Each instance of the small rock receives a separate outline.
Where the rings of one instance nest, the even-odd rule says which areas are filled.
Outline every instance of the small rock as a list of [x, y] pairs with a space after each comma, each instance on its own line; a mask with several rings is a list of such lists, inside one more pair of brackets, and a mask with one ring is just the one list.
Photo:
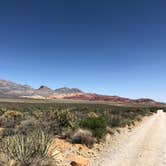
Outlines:
[[89, 165], [88, 162], [89, 164], [88, 160], [80, 156], [76, 156], [71, 162], [71, 166], [88, 166]]

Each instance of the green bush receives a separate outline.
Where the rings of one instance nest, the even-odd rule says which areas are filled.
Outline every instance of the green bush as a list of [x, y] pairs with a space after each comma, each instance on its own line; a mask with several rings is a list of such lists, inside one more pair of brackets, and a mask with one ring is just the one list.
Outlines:
[[106, 131], [106, 126], [107, 128], [106, 121], [104, 118], [100, 117], [95, 117], [97, 118], [93, 117], [90, 117], [86, 119], [81, 121], [80, 124], [81, 127], [89, 130], [92, 132], [93, 136], [99, 139], [103, 137], [105, 135]]

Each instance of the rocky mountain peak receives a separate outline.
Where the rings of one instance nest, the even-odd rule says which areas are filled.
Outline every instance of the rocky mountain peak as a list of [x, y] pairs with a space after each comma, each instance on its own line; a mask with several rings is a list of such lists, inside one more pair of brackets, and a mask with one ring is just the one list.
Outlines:
[[42, 85], [41, 85], [38, 90], [53, 90], [49, 88], [49, 87]]
[[75, 88], [61, 87], [63, 88], [59, 88], [55, 90], [55, 93], [62, 94], [66, 94], [79, 93], [83, 93], [83, 91], [79, 90], [81, 89]]

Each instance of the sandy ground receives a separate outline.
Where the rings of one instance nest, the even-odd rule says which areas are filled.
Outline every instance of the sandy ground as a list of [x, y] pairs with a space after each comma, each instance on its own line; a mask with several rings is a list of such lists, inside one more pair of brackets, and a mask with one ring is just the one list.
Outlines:
[[90, 166], [166, 166], [166, 113], [164, 113], [160, 109], [157, 114], [155, 114], [147, 119], [145, 121], [135, 128], [130, 132], [121, 133], [119, 136], [112, 140], [107, 145], [104, 151], [103, 151], [92, 161], [91, 162]]

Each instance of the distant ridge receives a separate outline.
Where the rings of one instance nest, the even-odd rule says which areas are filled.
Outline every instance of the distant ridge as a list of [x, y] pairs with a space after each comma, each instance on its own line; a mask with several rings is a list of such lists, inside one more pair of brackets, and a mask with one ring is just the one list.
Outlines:
[[34, 93], [34, 89], [29, 86], [25, 85], [18, 84], [10, 81], [2, 80], [1, 78], [0, 83], [0, 91], [1, 97], [18, 97], [23, 95], [27, 95], [28, 96], [33, 94]]
[[45, 97], [54, 93], [54, 92], [55, 91], [50, 88], [46, 86], [43, 85], [39, 87], [40, 88], [33, 91], [35, 91], [34, 94], [36, 95], [40, 95], [44, 97]]
[[83, 91], [77, 88], [73, 88], [64, 87], [57, 89], [54, 91], [54, 92], [58, 94], [65, 94], [78, 93], [83, 93]]
[[23, 85], [15, 83], [11, 81], [7, 81], [2, 79], [0, 79], [0, 98], [26, 98], [45, 99], [60, 99], [77, 100], [96, 101], [112, 102], [117, 103], [126, 103], [145, 104], [153, 104], [151, 105], [157, 104], [161, 104], [151, 99], [146, 98], [136, 99], [132, 99], [116, 96], [103, 95], [91, 93], [87, 93], [77, 88], [71, 88], [65, 87], [59, 88], [54, 90], [48, 87], [43, 85], [41, 86], [37, 89], [35, 89], [28, 85]]
[[33, 88], [28, 85], [23, 85], [15, 83], [14, 82], [1, 79], [0, 80], [0, 96], [3, 97], [11, 97], [32, 96], [39, 95], [43, 96], [47, 96], [47, 97], [52, 94], [71, 94], [78, 93], [82, 93], [84, 92], [77, 88], [71, 88], [65, 87], [59, 88], [54, 90], [48, 87], [43, 85], [36, 89]]

